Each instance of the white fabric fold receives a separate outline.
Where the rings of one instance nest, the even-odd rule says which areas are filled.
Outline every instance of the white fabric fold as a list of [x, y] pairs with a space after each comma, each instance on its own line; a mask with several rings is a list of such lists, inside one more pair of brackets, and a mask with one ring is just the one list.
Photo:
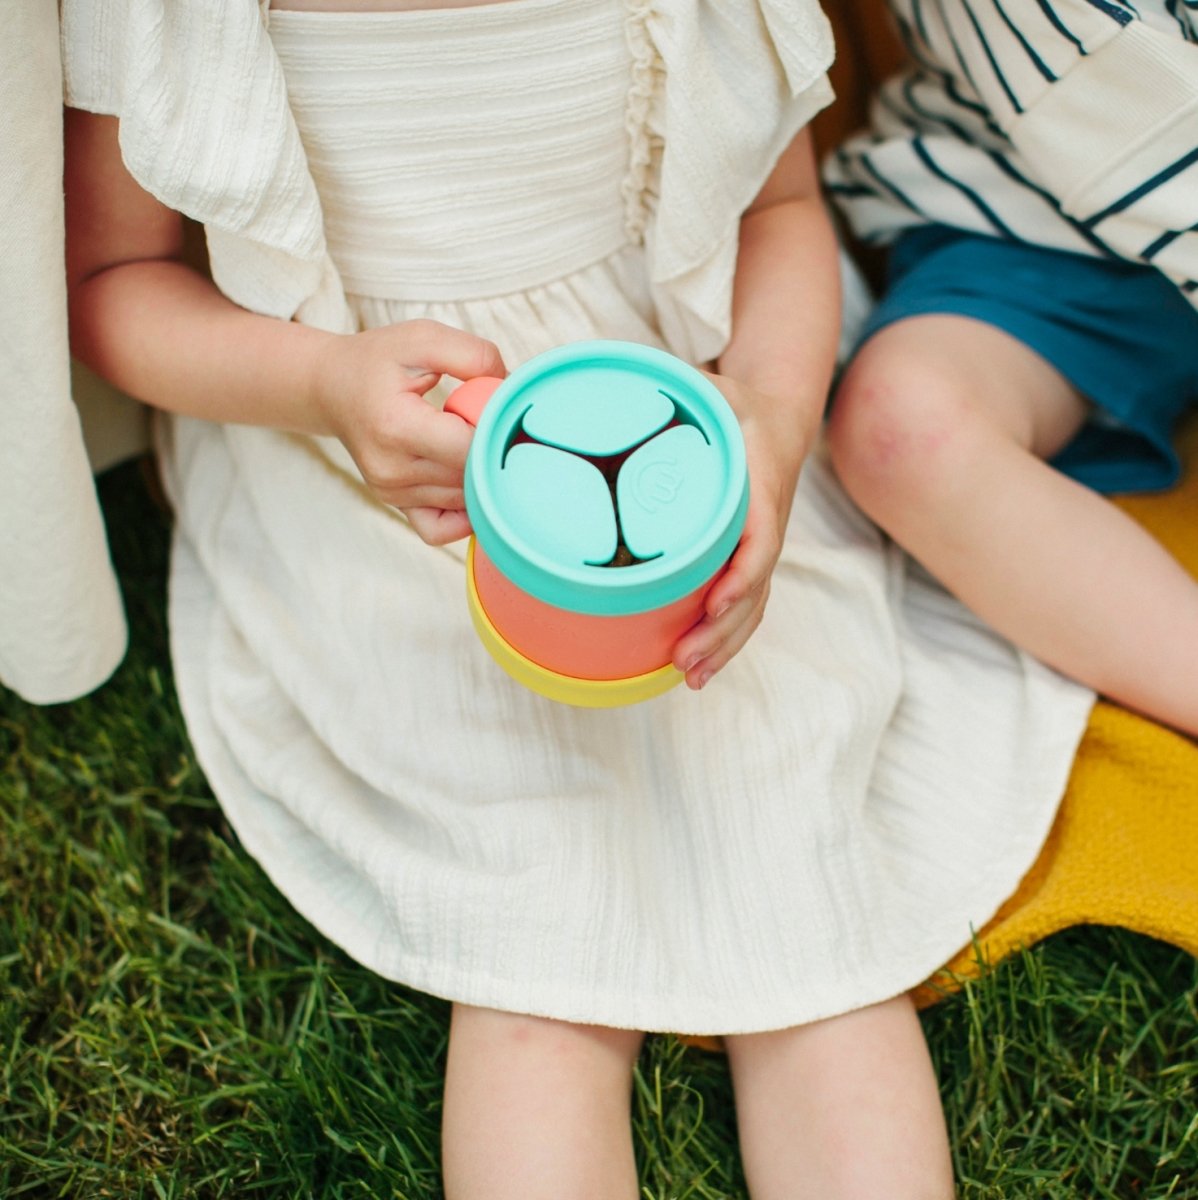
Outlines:
[[70, 391], [66, 309], [62, 191], [61, 77], [56, 10], [42, 0], [18, 0], [5, 8], [5, 36], [0, 42], [0, 235], [0, 515], [0, 681], [34, 703], [61, 702], [92, 690], [110, 675], [125, 652], [126, 628], [92, 477]]

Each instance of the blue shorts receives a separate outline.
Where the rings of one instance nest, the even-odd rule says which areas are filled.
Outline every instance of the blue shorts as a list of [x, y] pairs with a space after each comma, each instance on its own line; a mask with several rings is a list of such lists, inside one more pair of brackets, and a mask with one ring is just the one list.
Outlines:
[[887, 291], [867, 321], [861, 341], [888, 324], [915, 315], [950, 314], [976, 318], [1009, 333], [1049, 362], [1094, 406], [1090, 419], [1068, 445], [1050, 461], [1061, 471], [1101, 492], [1151, 491], [1168, 487], [1178, 479], [1181, 467], [1173, 444], [1176, 427], [1184, 413], [1198, 406], [1198, 312], [1166, 277], [1151, 267], [983, 236], [940, 226], [926, 226], [904, 232], [890, 249]]

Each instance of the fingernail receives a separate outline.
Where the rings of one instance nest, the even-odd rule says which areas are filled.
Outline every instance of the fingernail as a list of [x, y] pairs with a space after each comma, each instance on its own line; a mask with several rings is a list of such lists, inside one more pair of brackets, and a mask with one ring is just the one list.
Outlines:
[[702, 659], [702, 654], [695, 654], [686, 659], [682, 668], [682, 674], [690, 673], [688, 672]]
[[721, 603], [716, 609], [713, 614], [712, 619], [717, 620], [721, 618], [732, 606], [735, 601], [729, 599]]
[[715, 672], [708, 670], [700, 675], [698, 683], [698, 687], [700, 690], [705, 687], [712, 677]]

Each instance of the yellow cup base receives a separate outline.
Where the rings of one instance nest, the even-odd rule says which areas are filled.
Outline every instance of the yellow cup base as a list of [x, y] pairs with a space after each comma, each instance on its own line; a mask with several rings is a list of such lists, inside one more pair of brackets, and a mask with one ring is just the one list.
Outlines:
[[529, 659], [509, 644], [490, 621], [479, 598], [474, 578], [474, 540], [471, 539], [466, 570], [469, 611], [478, 636], [495, 661], [515, 680], [535, 692], [555, 701], [580, 707], [601, 708], [629, 705], [661, 695], [683, 680], [683, 675], [670, 662], [651, 672], [619, 679], [605, 680], [586, 679], [554, 672]]

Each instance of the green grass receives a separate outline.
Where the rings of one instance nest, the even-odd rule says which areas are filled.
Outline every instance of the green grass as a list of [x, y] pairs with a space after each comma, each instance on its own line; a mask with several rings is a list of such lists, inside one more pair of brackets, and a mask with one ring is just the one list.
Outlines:
[[[0, 691], [0, 1197], [436, 1197], [439, 1107], [448, 1011], [445, 1004], [381, 980], [350, 961], [297, 917], [235, 843], [191, 756], [175, 704], [166, 661], [162, 608], [166, 529], [133, 468], [120, 468], [100, 481], [134, 632], [128, 658], [110, 685], [78, 703], [38, 710]], [[1057, 936], [924, 1015], [949, 1117], [962, 1199], [1198, 1197], [1198, 974], [1193, 960], [1177, 950], [1121, 931], [1084, 929]], [[659, 1036], [650, 1040], [639, 1067], [633, 1110], [645, 1200], [709, 1200], [743, 1196], [725, 1060]]]

